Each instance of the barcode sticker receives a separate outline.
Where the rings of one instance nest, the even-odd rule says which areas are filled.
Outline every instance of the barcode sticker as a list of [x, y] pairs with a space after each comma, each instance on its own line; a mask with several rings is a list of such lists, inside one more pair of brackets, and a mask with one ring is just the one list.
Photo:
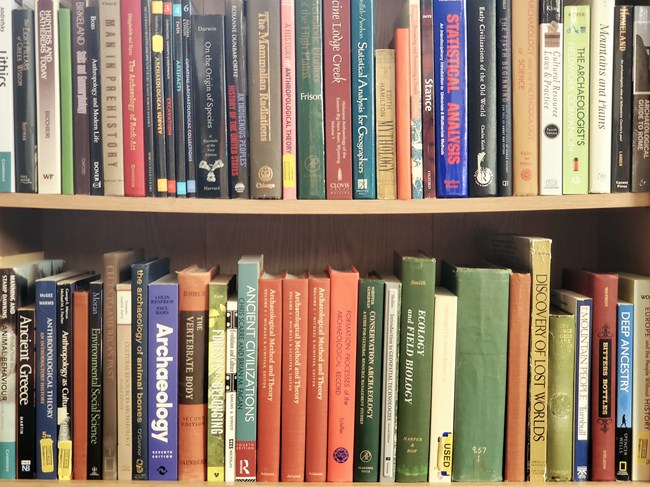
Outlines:
[[72, 441], [67, 440], [63, 441], [59, 441], [58, 445], [59, 449], [58, 462], [58, 474], [59, 480], [71, 480], [72, 476]]
[[648, 457], [648, 447], [650, 440], [650, 432], [646, 431], [639, 432], [639, 437], [637, 441], [637, 454], [635, 460], [637, 465], [644, 466], [650, 464], [650, 460]]

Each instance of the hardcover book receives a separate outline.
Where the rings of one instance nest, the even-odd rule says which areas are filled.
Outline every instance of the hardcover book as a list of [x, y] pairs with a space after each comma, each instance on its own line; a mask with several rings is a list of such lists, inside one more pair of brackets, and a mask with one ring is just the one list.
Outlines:
[[183, 11], [182, 0], [174, 0], [172, 4], [172, 48], [173, 52], [172, 59], [173, 81], [174, 129], [174, 136], [176, 180], [176, 192], [178, 197], [184, 197], [188, 196], [187, 185], [186, 139], [186, 123], [185, 119], [186, 113], [184, 108], [185, 98], [184, 67], [183, 36], [183, 24], [182, 15]]
[[648, 111], [650, 104], [650, 59], [648, 52], [650, 45], [650, 7], [637, 5], [634, 10], [634, 39], [633, 84], [632, 153], [631, 192], [650, 192], [650, 152], [646, 141], [650, 138], [650, 118]]
[[89, 93], [90, 127], [90, 191], [92, 195], [104, 195], [103, 157], [102, 116], [102, 94], [100, 48], [99, 15], [98, 7], [87, 6], [88, 32], [89, 78]]
[[[297, 103], [296, 96], [297, 89], [296, 82], [297, 75], [296, 56], [296, 0], [281, 0], [281, 24], [282, 28], [281, 45], [282, 75], [282, 162], [283, 180], [283, 199], [295, 200], [297, 196], [297, 165], [296, 161], [297, 151], [297, 131], [296, 108]], [[322, 28], [319, 23], [310, 34], [318, 34]], [[298, 50], [306, 49], [307, 46], [298, 45]], [[300, 76], [305, 75], [301, 69]], [[319, 65], [313, 68], [320, 69]], [[308, 36], [307, 32], [303, 33]]]
[[411, 195], [413, 199], [422, 199], [424, 195], [423, 190], [423, 155], [422, 114], [422, 72], [421, 63], [422, 59], [421, 44], [421, 29], [420, 25], [421, 19], [420, 0], [410, 0], [405, 5], [407, 12], [409, 39], [409, 50], [410, 100], [411, 142]]
[[498, 174], [498, 196], [512, 196], [513, 187], [513, 85], [512, 74], [513, 70], [512, 57], [512, 0], [498, 0], [497, 5], [497, 98], [499, 102], [497, 106], [497, 132], [498, 154], [497, 166]]
[[[174, 122], [176, 107], [174, 107], [174, 72], [173, 59], [174, 39], [172, 12], [172, 0], [163, 0], [162, 5], [162, 20], [163, 28], [162, 47], [163, 69], [163, 81], [164, 105], [163, 110], [166, 122], [164, 135], [165, 139], [166, 162], [167, 168], [167, 195], [174, 198], [177, 194], [175, 138], [176, 127]], [[223, 49], [223, 40], [214, 48], [219, 49]], [[223, 81], [223, 75], [218, 78]], [[197, 45], [202, 45], [199, 41]]]
[[73, 108], [72, 67], [71, 12], [66, 8], [61, 8], [57, 11], [59, 23], [59, 41], [58, 45], [59, 51], [60, 99], [61, 116], [60, 120], [61, 130], [61, 174], [62, 194], [74, 195], [74, 159]]
[[89, 361], [88, 351], [89, 339], [89, 293], [87, 289], [75, 291], [73, 295], [73, 346], [72, 353], [74, 357], [73, 378], [75, 385], [72, 396], [74, 406], [73, 425], [73, 443], [74, 447], [72, 452], [73, 480], [87, 480], [87, 469], [89, 429], [88, 415], [89, 393], [88, 383]]
[[36, 474], [36, 450], [35, 446], [36, 422], [36, 403], [35, 388], [36, 384], [35, 327], [36, 313], [35, 304], [17, 308], [18, 326], [17, 330], [19, 355], [18, 362], [18, 379], [17, 400], [18, 404], [17, 415], [16, 445], [17, 457], [17, 473], [14, 477], [20, 479], [34, 479]]
[[168, 195], [168, 186], [166, 140], [166, 127], [167, 121], [165, 117], [164, 64], [163, 51], [164, 47], [163, 12], [163, 0], [151, 0], [151, 46], [153, 90], [152, 94], [154, 138], [153, 158], [155, 162], [156, 194], [164, 197]]
[[377, 165], [377, 199], [396, 199], [397, 195], [396, 141], [395, 84], [395, 51], [391, 49], [376, 49], [375, 54], [376, 83], [375, 87], [376, 99], [376, 142], [375, 149]]
[[633, 354], [634, 342], [634, 304], [619, 300], [617, 306], [617, 334], [618, 338], [616, 354], [616, 379], [617, 383], [616, 400], [616, 480], [632, 480], [633, 459], [632, 454], [633, 447], [632, 436], [632, 412], [633, 386], [634, 382], [633, 373], [634, 358]]
[[133, 475], [133, 459], [132, 455], [133, 445], [133, 422], [132, 395], [132, 342], [131, 338], [132, 332], [132, 287], [131, 280], [117, 284], [117, 386], [118, 406], [117, 410], [118, 426], [118, 480], [131, 480]]
[[225, 471], [225, 482], [235, 482], [235, 460], [236, 438], [237, 380], [237, 363], [238, 341], [237, 316], [238, 301], [236, 291], [229, 297], [226, 308], [226, 376], [225, 395], [226, 399], [225, 410], [225, 451], [224, 455]]
[[0, 5], [0, 104], [3, 108], [4, 114], [11, 123], [5, 123], [0, 134], [0, 192], [16, 192], [16, 185], [14, 127], [13, 123], [14, 117], [14, 78], [13, 74], [16, 68], [17, 61], [14, 57], [12, 25], [12, 13], [14, 0], [1, 0]]
[[394, 49], [395, 67], [394, 71], [395, 87], [395, 120], [396, 154], [396, 176], [397, 198], [403, 200], [412, 199], [411, 152], [411, 129], [410, 106], [410, 66], [409, 45], [410, 39], [408, 27], [397, 27], [391, 45]]
[[103, 455], [102, 451], [103, 443], [103, 358], [102, 350], [103, 336], [103, 280], [98, 280], [90, 283], [89, 294], [89, 333], [88, 356], [89, 363], [88, 382], [88, 393], [89, 397], [88, 412], [88, 437], [87, 474], [88, 479], [99, 480], [103, 479]]
[[196, 197], [196, 171], [197, 173], [195, 130], [194, 118], [196, 111], [193, 104], [194, 94], [194, 86], [192, 46], [193, 42], [192, 35], [192, 5], [190, 0], [181, 0], [182, 8], [182, 40], [183, 74], [184, 102], [181, 106], [185, 112], [185, 149], [187, 192], [187, 197]]
[[143, 78], [142, 82], [143, 116], [142, 120], [144, 152], [145, 182], [145, 190], [147, 196], [156, 196], [156, 178], [154, 166], [154, 130], [153, 84], [152, 37], [152, 2], [148, 0], [141, 0], [142, 10], [141, 14], [142, 18], [142, 30], [141, 34], [142, 50], [142, 72]]
[[88, 91], [89, 85], [89, 74], [90, 60], [88, 55], [87, 16], [85, 0], [73, 0], [72, 7], [72, 90], [74, 140], [74, 194], [90, 194], [90, 128], [89, 95]]
[[421, 47], [422, 57], [421, 61], [422, 69], [422, 133], [423, 153], [422, 157], [423, 163], [423, 189], [425, 198], [435, 198], [436, 134], [435, 125], [435, 116], [434, 81], [435, 77], [434, 66], [434, 58], [435, 32], [433, 14], [433, 0], [423, 0], [421, 7]]

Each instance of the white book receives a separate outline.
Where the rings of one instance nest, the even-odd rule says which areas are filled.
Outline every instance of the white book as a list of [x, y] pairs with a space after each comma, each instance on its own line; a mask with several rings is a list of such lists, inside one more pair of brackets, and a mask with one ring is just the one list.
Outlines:
[[590, 89], [590, 118], [589, 193], [611, 193], [611, 155], [612, 133], [612, 104], [614, 36], [614, 18], [615, 0], [591, 0], [591, 34]]
[[14, 0], [0, 0], [0, 105], [2, 112], [3, 123], [0, 132], [0, 192], [15, 192], [15, 165], [14, 130], [13, 73], [14, 69], [12, 33], [12, 11], [14, 4]]
[[384, 318], [383, 331], [384, 335], [383, 354], [382, 392], [381, 407], [382, 414], [381, 421], [380, 450], [380, 482], [394, 482], [396, 469], [397, 423], [399, 357], [400, 317], [401, 307], [401, 283], [395, 276], [381, 276], [385, 283]]
[[457, 320], [457, 297], [446, 288], [438, 287], [435, 292], [433, 367], [432, 372], [432, 392], [430, 444], [429, 483], [442, 483], [451, 482], [454, 409], [455, 383], [456, 336]]
[[118, 480], [132, 480], [133, 466], [132, 457], [133, 433], [132, 410], [132, 316], [131, 305], [132, 301], [131, 282], [117, 284], [117, 388], [118, 402], [117, 421], [118, 449], [117, 453], [118, 465]]
[[226, 346], [226, 372], [225, 437], [225, 482], [235, 482], [235, 440], [236, 430], [237, 396], [236, 380], [237, 372], [237, 345], [238, 341], [237, 326], [237, 296], [235, 295], [229, 298], [227, 305]]
[[423, 146], [422, 123], [422, 100], [421, 91], [422, 81], [421, 58], [421, 36], [420, 29], [415, 27], [420, 25], [420, 0], [411, 0], [404, 5], [408, 10], [407, 17], [409, 24], [410, 46], [410, 77], [411, 83], [410, 87], [411, 99], [411, 164], [412, 186], [412, 199], [423, 199]]
[[647, 338], [648, 328], [650, 324], [650, 277], [623, 273], [619, 273], [619, 298], [632, 303], [634, 307], [633, 345], [632, 398], [632, 479], [636, 481], [650, 481], [650, 453], [648, 449], [650, 441], [650, 430], [647, 419], [647, 406], [650, 402], [650, 390], [647, 386], [650, 381], [650, 342]]

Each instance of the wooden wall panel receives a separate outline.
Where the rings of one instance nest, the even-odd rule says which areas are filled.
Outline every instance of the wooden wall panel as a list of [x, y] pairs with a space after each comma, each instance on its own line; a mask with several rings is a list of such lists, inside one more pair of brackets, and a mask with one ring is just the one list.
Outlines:
[[41, 237], [41, 230], [42, 212], [37, 210], [19, 209], [0, 209], [0, 255], [10, 255], [25, 252], [37, 251], [42, 248]]
[[625, 211], [617, 210], [601, 210], [598, 214], [599, 227], [598, 238], [600, 243], [599, 248], [598, 262], [601, 269], [607, 271], [623, 271], [646, 275], [650, 275], [650, 208], [639, 208]]

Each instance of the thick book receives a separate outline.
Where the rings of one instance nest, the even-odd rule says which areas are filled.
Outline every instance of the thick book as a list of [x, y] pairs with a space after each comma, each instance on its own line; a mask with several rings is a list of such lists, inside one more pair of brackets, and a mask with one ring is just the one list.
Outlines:
[[331, 285], [329, 277], [322, 273], [309, 275], [308, 288], [308, 329], [307, 338], [308, 342], [307, 355], [308, 370], [307, 383], [307, 404], [306, 445], [310, 445], [305, 452], [305, 482], [325, 482], [327, 470], [327, 452], [329, 368], [330, 336], [329, 332]]
[[438, 197], [466, 197], [468, 193], [468, 95], [467, 88], [468, 74], [467, 69], [466, 0], [441, 1], [436, 0], [434, 4], [434, 21], [436, 42], [434, 46], [435, 60], [435, 69], [436, 129], [438, 136], [436, 151], [436, 193]]
[[13, 97], [14, 112], [15, 166], [16, 192], [23, 193], [35, 193], [37, 189], [37, 183], [38, 175], [37, 171], [36, 120], [36, 51], [35, 40], [36, 28], [34, 20], [34, 11], [27, 9], [17, 9], [12, 12], [12, 20], [14, 55], [14, 84]]
[[591, 441], [590, 465], [591, 469], [589, 479], [593, 481], [615, 481], [615, 415], [614, 410], [616, 403], [615, 373], [616, 369], [615, 364], [617, 336], [616, 321], [616, 297], [618, 293], [618, 276], [614, 274], [599, 274], [590, 272], [564, 269], [562, 275], [563, 286], [593, 299], [591, 367], [590, 435]]
[[513, 70], [512, 55], [512, 0], [498, 0], [497, 5], [497, 98], [498, 102], [497, 109], [497, 133], [498, 155], [497, 164], [498, 192], [499, 196], [512, 196], [513, 188], [513, 87], [512, 74]]
[[282, 195], [282, 138], [281, 99], [281, 67], [280, 28], [280, 3], [276, 0], [257, 0], [247, 3], [247, 21], [246, 25], [248, 68], [248, 92], [256, 95], [248, 99], [250, 151], [250, 189], [252, 197], [258, 199], [280, 199]]
[[435, 282], [436, 278], [436, 260], [421, 254], [414, 256], [394, 255], [394, 273], [402, 283], [400, 328], [399, 365], [396, 477], [396, 482], [426, 482], [428, 478], [431, 407], [432, 392], [431, 388], [432, 368]]
[[441, 282], [458, 297], [456, 362], [455, 366], [454, 439], [452, 481], [501, 482], [503, 475], [503, 453], [505, 430], [506, 382], [508, 338], [509, 286], [510, 270], [502, 268], [478, 268], [458, 267], [444, 262]]
[[589, 79], [590, 47], [590, 8], [586, 6], [566, 6], [564, 12], [564, 22], [568, 29], [564, 37], [564, 61], [563, 74], [564, 78], [563, 161], [563, 194], [587, 194], [590, 158], [589, 147], [590, 140], [589, 127], [589, 92], [591, 88]]
[[497, 132], [497, 38], [493, 33], [497, 32], [496, 15], [496, 2], [491, 0], [468, 1], [466, 13], [467, 23], [467, 64], [481, 74], [468, 76], [467, 93], [467, 111], [468, 115], [467, 132], [469, 196], [498, 196], [497, 177], [497, 159], [498, 155]]
[[74, 0], [72, 4], [72, 61], [73, 71], [72, 75], [73, 103], [74, 149], [74, 194], [90, 194], [90, 118], [89, 103], [90, 97], [88, 92], [89, 84], [89, 74], [90, 60], [88, 54], [88, 45], [87, 6], [85, 0]]
[[15, 134], [13, 122], [14, 118], [14, 74], [16, 63], [14, 56], [12, 26], [12, 13], [14, 0], [1, 0], [0, 6], [0, 103], [4, 108], [4, 114], [10, 122], [5, 124], [0, 134], [0, 192], [16, 192], [16, 175], [15, 146], [14, 142]]
[[148, 316], [149, 338], [149, 348], [157, 353], [150, 354], [148, 360], [152, 379], [148, 382], [149, 406], [149, 417], [154, 418], [150, 423], [148, 432], [149, 438], [149, 480], [178, 480], [178, 437], [179, 353], [179, 289], [177, 276], [173, 272], [149, 284], [149, 312]]
[[548, 325], [550, 302], [551, 240], [547, 238], [531, 237], [505, 234], [495, 236], [493, 243], [493, 254], [496, 262], [511, 269], [515, 272], [531, 273], [530, 342], [534, 347], [530, 348], [529, 363], [535, 363], [539, 371], [531, 377], [529, 383], [528, 410], [539, 412], [535, 414], [529, 414], [528, 425], [528, 473], [530, 481], [543, 481], [546, 469], [547, 439], [548, 367]]
[[36, 313], [35, 304], [17, 308], [18, 326], [17, 330], [19, 355], [18, 362], [17, 414], [16, 445], [17, 473], [15, 477], [19, 479], [34, 479], [36, 471], [36, 409], [35, 380], [36, 376], [35, 335], [35, 327]]
[[633, 68], [633, 6], [627, 5], [617, 5], [615, 9], [614, 22], [614, 50], [613, 71], [614, 69], [612, 108], [612, 158], [611, 165], [612, 169], [611, 188], [611, 193], [630, 192], [632, 131], [632, 90]]
[[226, 308], [226, 373], [225, 396], [225, 450], [224, 454], [225, 476], [225, 482], [235, 482], [236, 417], [237, 401], [237, 363], [238, 341], [237, 316], [238, 301], [236, 290], [228, 300]]
[[616, 372], [616, 460], [616, 479], [624, 481], [632, 479], [633, 458], [632, 453], [633, 448], [632, 437], [633, 419], [632, 406], [634, 377], [633, 372], [634, 357], [633, 353], [634, 343], [634, 307], [632, 303], [619, 300], [617, 306], [617, 329]]
[[509, 301], [507, 393], [506, 400], [506, 409], [507, 413], [505, 428], [504, 480], [510, 482], [524, 482], [526, 478], [526, 451], [528, 375], [529, 356], [528, 351], [530, 332], [531, 306], [531, 273], [523, 273], [513, 272], [510, 278]]
[[397, 199], [396, 139], [395, 86], [395, 51], [391, 49], [376, 49], [375, 54], [375, 59], [376, 133], [376, 141], [375, 150], [377, 169], [377, 199]]
[[650, 192], [650, 152], [646, 141], [650, 138], [650, 118], [648, 111], [650, 104], [650, 62], [647, 51], [650, 47], [650, 7], [637, 5], [634, 10], [634, 36], [633, 67], [632, 148], [631, 192]]
[[61, 130], [61, 193], [70, 195], [74, 194], [74, 158], [73, 107], [72, 67], [71, 12], [66, 8], [60, 8], [58, 12], [59, 30], [59, 40], [58, 44], [59, 50], [60, 100], [61, 116], [60, 120]]
[[422, 161], [423, 157], [422, 114], [422, 74], [421, 29], [420, 25], [421, 17], [420, 0], [410, 0], [403, 6], [406, 10], [407, 25], [409, 33], [409, 47], [410, 103], [411, 141], [411, 195], [413, 199], [422, 199], [424, 195], [423, 188], [423, 166]]
[[452, 481], [452, 453], [453, 449], [456, 347], [458, 307], [458, 297], [445, 288], [439, 286], [435, 291], [433, 354], [432, 379], [431, 429], [430, 438], [429, 468], [428, 479], [430, 483], [447, 483]]
[[394, 59], [395, 67], [394, 71], [395, 93], [395, 127], [396, 149], [396, 198], [403, 199], [412, 199], [411, 170], [411, 130], [410, 107], [410, 82], [409, 29], [404, 27], [395, 28], [393, 40], [391, 45], [394, 49]]
[[549, 321], [548, 366], [548, 392], [549, 396], [548, 411], [547, 469], [545, 477], [547, 481], [568, 482], [572, 480], [573, 467], [572, 454], [574, 403], [575, 358], [576, 352], [576, 324], [574, 315], [563, 313], [557, 310], [551, 310]]
[[574, 315], [576, 324], [576, 347], [573, 438], [573, 463], [572, 480], [577, 481], [585, 481], [589, 480], [590, 422], [590, 399], [591, 335], [593, 302], [591, 298], [565, 289], [553, 290], [552, 303], [563, 311]]
[[89, 332], [88, 355], [89, 366], [87, 387], [89, 396], [88, 411], [88, 433], [87, 476], [88, 480], [101, 480], [103, 476], [103, 382], [103, 355], [102, 351], [103, 337], [103, 280], [98, 280], [91, 283], [89, 287]]
[[133, 459], [132, 455], [133, 445], [133, 422], [132, 393], [133, 389], [132, 378], [132, 331], [133, 327], [132, 318], [132, 281], [126, 281], [117, 285], [117, 353], [117, 389], [118, 405], [117, 409], [118, 427], [118, 480], [131, 481], [133, 474]]
[[174, 124], [175, 128], [174, 133], [175, 156], [176, 172], [176, 192], [178, 197], [184, 197], [188, 196], [187, 187], [186, 137], [186, 123], [185, 121], [186, 113], [184, 109], [185, 97], [184, 68], [183, 37], [182, 0], [174, 0], [172, 6], [172, 18], [173, 36], [172, 43], [173, 53], [172, 57], [173, 75], [173, 86]]
[[73, 456], [72, 460], [74, 480], [87, 480], [88, 441], [89, 395], [88, 381], [89, 373], [89, 357], [88, 353], [89, 337], [89, 290], [76, 290], [73, 295], [73, 306], [72, 310], [73, 322], [73, 335], [72, 352], [74, 357], [73, 378], [75, 385], [72, 396], [74, 407], [74, 414], [72, 419], [73, 427]]
[[375, 79], [374, 58], [375, 36], [375, 0], [359, 0], [351, 2], [351, 23], [350, 27], [352, 52], [352, 136], [353, 158], [353, 195], [355, 199], [376, 199], [375, 118]]
[[165, 117], [164, 64], [163, 52], [164, 46], [163, 15], [163, 0], [151, 0], [151, 40], [149, 44], [151, 45], [152, 95], [154, 138], [153, 155], [155, 171], [155, 189], [158, 196], [164, 197], [168, 196], [167, 165], [166, 138], [166, 126], [168, 122]]
[[371, 277], [359, 280], [359, 298], [357, 328], [357, 340], [358, 350], [356, 366], [356, 387], [357, 391], [355, 407], [356, 412], [353, 480], [357, 482], [378, 482], [380, 469], [381, 397], [383, 351], [382, 347], [383, 339], [384, 283], [381, 279]]
[[301, 67], [296, 74], [296, 106], [298, 131], [297, 136], [297, 160], [298, 198], [303, 199], [326, 199], [325, 178], [325, 121], [323, 87], [323, 55], [322, 4], [322, 0], [296, 0], [296, 64]]
[[258, 353], [258, 300], [259, 294], [258, 281], [264, 267], [262, 255], [244, 255], [238, 262], [238, 275], [237, 352], [237, 380], [236, 439], [235, 445], [236, 461], [235, 475], [237, 481], [252, 481], [256, 479], [257, 419]]
[[183, 72], [184, 94], [185, 126], [185, 147], [186, 151], [185, 155], [187, 168], [187, 197], [196, 197], [196, 174], [197, 170], [196, 163], [196, 152], [195, 129], [194, 120], [195, 108], [193, 104], [194, 94], [194, 85], [192, 49], [193, 40], [192, 35], [192, 6], [190, 0], [182, 0], [182, 22], [183, 40], [182, 44], [183, 54]]
[[104, 190], [102, 119], [102, 89], [101, 74], [100, 45], [99, 16], [99, 11], [97, 7], [87, 6], [89, 73], [89, 89], [90, 131], [90, 195], [104, 195]]
[[207, 269], [192, 266], [178, 272], [179, 304], [179, 383], [183, 386], [179, 388], [178, 409], [178, 480], [197, 481], [204, 481], [206, 477], [207, 449], [206, 420], [207, 416], [207, 362], [208, 314], [209, 297], [208, 288], [210, 282], [218, 272], [218, 267]]
[[142, 53], [142, 94], [143, 116], [142, 121], [145, 176], [145, 188], [146, 196], [156, 196], [156, 186], [154, 164], [154, 125], [152, 51], [152, 2], [149, 0], [141, 0], [141, 7], [142, 29], [141, 33]]
[[517, 119], [517, 124], [513, 124], [513, 195], [518, 196], [538, 195], [539, 191], [539, 78], [539, 30], [540, 0], [514, 0], [511, 9], [512, 28], [512, 84], [513, 88], [512, 99], [513, 120]]
[[[282, 81], [282, 154], [283, 190], [283, 199], [295, 200], [297, 196], [297, 122], [296, 115], [297, 103], [296, 96], [297, 90], [296, 81], [297, 77], [296, 54], [297, 50], [305, 47], [296, 46], [296, 0], [281, 0], [281, 61], [282, 69], [281, 73]], [[322, 28], [319, 24], [314, 31], [320, 32]]]
[[[177, 194], [175, 138], [176, 127], [174, 115], [177, 107], [174, 106], [174, 68], [173, 55], [174, 41], [172, 13], [172, 0], [163, 0], [162, 4], [163, 8], [162, 15], [162, 30], [163, 34], [162, 43], [163, 73], [163, 95], [164, 105], [163, 110], [165, 118], [165, 130], [164, 134], [165, 140], [167, 187], [167, 195], [174, 198]], [[215, 47], [218, 48], [223, 48], [223, 41]], [[222, 75], [218, 79], [223, 80]]]
[[563, 7], [563, 0], [542, 0], [539, 31], [540, 37], [540, 71], [539, 75], [540, 91], [540, 126], [539, 130], [540, 138], [539, 156], [540, 172], [540, 195], [562, 195], [562, 185], [563, 107]]
[[423, 190], [425, 198], [435, 198], [435, 182], [436, 146], [434, 81], [435, 77], [434, 62], [435, 29], [433, 15], [433, 0], [424, 0], [421, 5], [421, 49], [422, 57], [421, 61], [422, 67], [422, 142]]

